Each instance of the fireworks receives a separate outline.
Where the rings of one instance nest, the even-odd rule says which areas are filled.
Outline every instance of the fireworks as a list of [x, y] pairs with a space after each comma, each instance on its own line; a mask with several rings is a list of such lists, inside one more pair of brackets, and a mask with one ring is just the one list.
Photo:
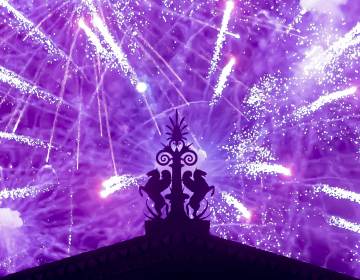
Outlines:
[[50, 103], [54, 103], [60, 100], [59, 99], [59, 98], [49, 93], [44, 90], [39, 88], [35, 85], [33, 85], [24, 80], [15, 73], [5, 68], [0, 66], [0, 81], [7, 84], [12, 87], [18, 89], [21, 94], [26, 95], [33, 95]]
[[331, 93], [320, 97], [315, 101], [309, 105], [304, 107], [299, 108], [294, 114], [297, 119], [310, 114], [316, 111], [327, 104], [341, 99], [355, 94], [358, 88], [354, 87], [350, 87], [350, 88], [344, 90]]
[[218, 83], [215, 88], [214, 94], [210, 102], [210, 105], [212, 105], [216, 104], [221, 97], [223, 91], [226, 85], [227, 79], [229, 75], [230, 75], [234, 65], [235, 65], [235, 58], [231, 58], [227, 64], [223, 69], [220, 75]]
[[321, 185], [317, 185], [315, 189], [317, 193], [318, 192], [322, 192], [330, 196], [338, 199], [342, 199], [349, 200], [356, 203], [360, 204], [360, 194], [358, 193], [352, 192], [338, 187], [334, 187], [324, 184], [319, 184]]
[[38, 1], [0, 0], [0, 241], [0, 274], [5, 274], [107, 245], [143, 234], [145, 204], [137, 189], [145, 183], [142, 175], [155, 167], [155, 154], [166, 140], [166, 123], [176, 109], [188, 124], [188, 140], [199, 154], [198, 168], [208, 171], [207, 181], [216, 187], [214, 196], [208, 200], [211, 211], [212, 234], [311, 263], [315, 251], [317, 264], [359, 277], [360, 273], [359, 256], [354, 244], [360, 244], [359, 225], [360, 104], [359, 99], [360, 26], [358, 1], [317, 0], [285, 1], [230, 1], [181, 0], [163, 1], [98, 0]]
[[230, 194], [225, 192], [221, 192], [223, 193], [221, 194], [226, 203], [236, 208], [236, 209], [241, 217], [242, 216], [249, 220], [251, 217], [251, 212], [239, 201]]
[[234, 8], [234, 2], [230, 0], [226, 2], [226, 4], [222, 21], [220, 30], [215, 44], [215, 48], [213, 54], [212, 59], [210, 63], [210, 67], [208, 76], [210, 76], [216, 69], [218, 62], [220, 58], [221, 49], [222, 49], [225, 39], [225, 35], [227, 31], [229, 22], [230, 20], [231, 13]]
[[329, 224], [333, 226], [336, 226], [340, 228], [355, 232], [356, 233], [360, 233], [360, 224], [355, 223], [351, 222], [339, 217], [333, 216], [329, 218]]
[[114, 193], [117, 191], [125, 189], [131, 186], [134, 186], [138, 184], [138, 182], [137, 178], [130, 175], [123, 175], [119, 176], [113, 176], [103, 182], [102, 185], [103, 189], [100, 192], [100, 197], [105, 198]]

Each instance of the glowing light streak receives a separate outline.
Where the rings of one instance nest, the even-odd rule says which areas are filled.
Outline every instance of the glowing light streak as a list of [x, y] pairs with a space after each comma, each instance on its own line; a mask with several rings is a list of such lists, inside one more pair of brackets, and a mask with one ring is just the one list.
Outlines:
[[326, 66], [331, 64], [347, 50], [347, 49], [360, 43], [360, 22], [358, 22], [352, 29], [341, 38], [331, 45], [327, 50], [323, 50], [319, 47], [312, 48], [308, 53], [305, 59], [306, 61], [304, 68], [305, 74], [309, 74], [314, 70], [319, 72], [323, 70]]
[[221, 195], [225, 202], [231, 206], [235, 207], [237, 211], [239, 214], [240, 215], [244, 217], [248, 220], [251, 218], [251, 212], [238, 200], [229, 193], [225, 192], [221, 192]]
[[36, 86], [31, 84], [23, 79], [15, 73], [1, 66], [0, 67], [0, 81], [9, 85], [19, 90], [20, 93], [24, 95], [33, 95], [40, 99], [41, 99], [49, 103], [53, 104], [59, 101], [60, 100], [58, 97], [51, 94], [41, 89]]
[[2, 132], [0, 132], [0, 138], [8, 140], [12, 140], [17, 142], [20, 143], [25, 144], [29, 146], [44, 148], [47, 148], [51, 145], [41, 140], [25, 136], [12, 133]]
[[294, 114], [296, 119], [299, 119], [316, 111], [327, 104], [347, 97], [355, 94], [357, 90], [358, 89], [354, 86], [343, 90], [334, 92], [320, 97], [315, 101], [309, 105], [299, 108]]
[[125, 75], [129, 76], [130, 80], [133, 85], [136, 85], [138, 82], [137, 76], [136, 74], [130, 65], [128, 61], [126, 56], [121, 49], [117, 44], [114, 39], [107, 27], [102, 21], [99, 16], [94, 16], [93, 21], [92, 21], [95, 27], [99, 30], [101, 34], [104, 38], [106, 42], [109, 46], [120, 65], [121, 69], [124, 73]]
[[95, 34], [88, 26], [82, 18], [81, 18], [78, 23], [79, 27], [83, 30], [89, 39], [89, 40], [95, 47], [97, 52], [101, 55], [106, 58], [108, 57], [108, 52], [102, 45], [100, 40]]
[[[82, 100], [80, 100], [78, 120], [77, 132], [77, 136], [76, 140], [77, 144], [76, 153], [76, 165], [77, 171], [79, 168], [80, 150], [81, 132], [81, 126], [82, 108]], [[80, 99], [82, 99], [81, 97], [81, 93], [80, 95]]]
[[355, 192], [350, 191], [337, 187], [333, 187], [326, 184], [319, 184], [315, 186], [315, 191], [317, 192], [321, 192], [326, 194], [337, 199], [343, 199], [351, 201], [360, 204], [360, 194]]
[[20, 188], [8, 189], [10, 188], [4, 188], [0, 190], [0, 200], [4, 200], [9, 199], [13, 200], [20, 199], [24, 199], [32, 197], [36, 197], [38, 194], [50, 191], [53, 187], [40, 187], [36, 185], [37, 186], [27, 186]]
[[236, 61], [235, 58], [231, 58], [227, 64], [223, 69], [219, 78], [219, 80], [215, 88], [213, 97], [212, 98], [210, 102], [210, 105], [215, 105], [221, 97], [224, 89], [226, 87], [226, 83], [229, 75], [230, 75], [232, 71]]
[[336, 216], [332, 216], [328, 219], [328, 223], [333, 226], [334, 226], [351, 231], [356, 233], [360, 233], [360, 224], [355, 223], [351, 222], [339, 217]]
[[14, 16], [18, 23], [19, 25], [15, 28], [19, 28], [29, 33], [26, 35], [36, 41], [40, 42], [50, 54], [63, 55], [63, 54], [46, 35], [41, 31], [29, 20], [25, 17], [17, 10], [6, 0], [0, 0], [0, 6], [4, 7], [8, 12]]
[[260, 173], [279, 174], [281, 174], [287, 176], [291, 176], [292, 174], [290, 169], [286, 167], [279, 164], [260, 162], [256, 162], [252, 163], [246, 163], [244, 167], [248, 174], [254, 176], [259, 174]]
[[125, 189], [131, 186], [139, 184], [138, 183], [138, 178], [140, 177], [136, 177], [126, 174], [125, 175], [113, 176], [106, 180], [102, 183], [102, 190], [100, 191], [100, 195], [103, 199], [114, 193], [117, 191]]
[[69, 75], [69, 68], [73, 51], [74, 50], [77, 39], [79, 33], [79, 29], [78, 27], [75, 33], [74, 38], [72, 42], [70, 49], [70, 54], [66, 61], [65, 68], [64, 76], [61, 83], [60, 94], [60, 101], [57, 103], [55, 115], [52, 127], [50, 139], [48, 148], [47, 152], [46, 161], [47, 164], [49, 162], [52, 145], [54, 139], [55, 131], [57, 123], [59, 112], [62, 105], [62, 102], [67, 82]]
[[103, 105], [105, 118], [106, 128], [108, 139], [110, 150], [112, 162], [114, 173], [116, 177], [117, 175], [117, 170], [115, 156], [113, 146], [111, 133], [110, 128], [109, 118], [107, 106], [106, 99], [104, 95], [103, 101]]
[[214, 51], [210, 65], [210, 68], [208, 76], [210, 76], [215, 70], [217, 66], [218, 62], [220, 58], [220, 54], [223, 44], [225, 40], [225, 35], [227, 31], [228, 27], [228, 24], [230, 19], [231, 13], [234, 7], [234, 2], [232, 1], [227, 1], [226, 4], [220, 30], [217, 39]]

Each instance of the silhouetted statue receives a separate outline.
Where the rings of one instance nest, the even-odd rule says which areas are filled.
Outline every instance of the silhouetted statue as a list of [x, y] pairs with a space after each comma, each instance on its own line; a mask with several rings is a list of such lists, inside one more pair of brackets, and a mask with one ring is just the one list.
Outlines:
[[215, 194], [214, 193], [214, 186], [209, 186], [204, 178], [207, 174], [206, 172], [199, 169], [194, 170], [194, 181], [191, 177], [192, 175], [191, 171], [184, 172], [183, 177], [183, 183], [193, 194], [190, 199], [188, 204], [186, 206], [186, 211], [189, 216], [189, 205], [193, 210], [193, 214], [194, 218], [199, 218], [206, 212], [207, 206], [201, 214], [197, 215], [197, 211], [199, 210], [201, 201], [205, 198], [206, 194], [210, 191], [212, 191], [211, 195]]
[[168, 170], [164, 170], [161, 172], [162, 178], [163, 179], [160, 179], [160, 175], [159, 170], [155, 169], [147, 173], [147, 177], [148, 175], [150, 177], [148, 181], [145, 186], [140, 186], [139, 189], [140, 195], [143, 196], [142, 191], [145, 191], [148, 195], [150, 199], [154, 202], [157, 215], [154, 214], [148, 206], [148, 208], [153, 215], [156, 216], [161, 217], [162, 211], [161, 213], [162, 208], [166, 205], [166, 210], [168, 213], [168, 206], [165, 201], [165, 200], [161, 194], [161, 192], [168, 188], [171, 182], [171, 174]]

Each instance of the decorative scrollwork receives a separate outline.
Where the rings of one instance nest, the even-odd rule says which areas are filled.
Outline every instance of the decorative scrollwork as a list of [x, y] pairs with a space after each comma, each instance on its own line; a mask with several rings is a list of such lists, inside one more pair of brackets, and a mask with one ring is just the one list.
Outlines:
[[189, 166], [194, 166], [192, 165], [196, 164], [198, 158], [197, 154], [193, 151], [191, 150], [189, 150], [184, 153], [182, 158], [181, 158], [186, 165]]
[[162, 150], [157, 153], [156, 158], [157, 163], [163, 166], [165, 166], [169, 164], [172, 160], [172, 155], [170, 153], [163, 150]]

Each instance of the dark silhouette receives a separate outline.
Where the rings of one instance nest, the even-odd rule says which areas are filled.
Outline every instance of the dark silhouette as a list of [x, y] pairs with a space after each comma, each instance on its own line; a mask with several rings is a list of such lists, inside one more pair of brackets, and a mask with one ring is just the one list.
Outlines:
[[[171, 167], [171, 172], [164, 169], [161, 173], [156, 169], [146, 174], [150, 177], [144, 186], [139, 187], [140, 195], [144, 191], [155, 204], [156, 213], [153, 213], [150, 207], [147, 208], [154, 217], [145, 222], [146, 236], [142, 236], [126, 241], [51, 263], [19, 272], [4, 278], [8, 280], [37, 279], [41, 280], [118, 279], [188, 279], [260, 279], [289, 279], [296, 280], [307, 279], [330, 280], [349, 279], [353, 278], [265, 251], [210, 235], [209, 231], [210, 222], [201, 218], [207, 208], [201, 214], [197, 214], [201, 202], [211, 190], [214, 195], [214, 187], [208, 185], [205, 179], [206, 172], [196, 169], [194, 173], [187, 171], [182, 175], [181, 169], [185, 166], [195, 165], [197, 161], [197, 154], [185, 143], [183, 118], [180, 123], [176, 112], [176, 119], [171, 121], [169, 142], [157, 155], [156, 159], [159, 165]], [[170, 201], [171, 207], [165, 218], [161, 217], [164, 204], [168, 207], [161, 193], [171, 185], [170, 192], [165, 198]], [[184, 203], [189, 197], [184, 191], [183, 183], [193, 194], [187, 204], [187, 214], [184, 209]], [[188, 216], [188, 206], [193, 208], [193, 220]]]
[[193, 210], [193, 215], [195, 219], [201, 218], [207, 209], [208, 202], [203, 212], [197, 215], [197, 211], [199, 210], [201, 201], [203, 200], [208, 192], [212, 191], [211, 195], [214, 196], [214, 186], [209, 186], [204, 177], [208, 174], [204, 171], [197, 168], [194, 172], [194, 180], [191, 178], [192, 174], [190, 171], [186, 171], [183, 175], [183, 183], [193, 194], [190, 199], [188, 204], [186, 206], [186, 211], [189, 216], [189, 205]]
[[161, 217], [163, 207], [166, 206], [166, 212], [168, 212], [168, 206], [165, 201], [165, 200], [161, 194], [161, 192], [168, 188], [171, 182], [171, 174], [168, 170], [164, 170], [161, 172], [162, 178], [161, 180], [159, 171], [156, 169], [146, 173], [150, 177], [145, 186], [140, 186], [139, 189], [140, 195], [143, 196], [142, 191], [145, 191], [148, 195], [150, 199], [154, 202], [157, 214], [153, 213], [150, 207], [148, 207], [149, 211], [156, 217]]

